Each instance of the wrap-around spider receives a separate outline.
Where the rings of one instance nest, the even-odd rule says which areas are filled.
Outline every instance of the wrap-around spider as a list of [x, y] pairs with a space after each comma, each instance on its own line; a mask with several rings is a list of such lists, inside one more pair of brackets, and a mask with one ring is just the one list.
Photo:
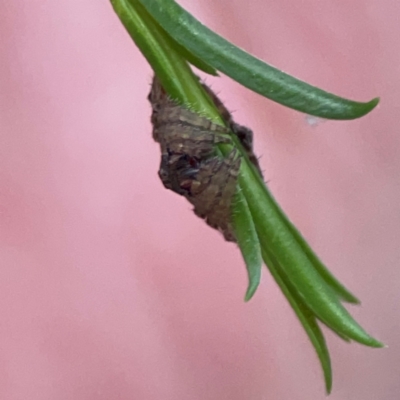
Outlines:
[[194, 207], [195, 214], [204, 219], [211, 226], [221, 231], [227, 241], [235, 241], [235, 237], [231, 217], [231, 207], [236, 189], [237, 177], [239, 172], [241, 160], [238, 150], [234, 148], [225, 159], [216, 154], [216, 144], [221, 143], [232, 143], [231, 134], [235, 134], [238, 138], [246, 152], [250, 160], [261, 174], [258, 161], [253, 152], [252, 133], [249, 129], [235, 123], [226, 108], [210, 88], [203, 84], [204, 88], [210, 96], [229, 128], [214, 123], [204, 117], [177, 104], [167, 96], [157, 78], [154, 77], [150, 93], [148, 97], [152, 107], [153, 139], [160, 144], [162, 154], [159, 175], [165, 187], [187, 198]]

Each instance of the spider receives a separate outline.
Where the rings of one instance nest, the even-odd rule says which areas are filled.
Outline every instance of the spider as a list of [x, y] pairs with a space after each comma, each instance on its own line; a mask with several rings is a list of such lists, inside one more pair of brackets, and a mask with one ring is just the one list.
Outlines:
[[156, 77], [154, 77], [151, 91], [148, 98], [152, 106], [153, 139], [160, 144], [162, 154], [159, 175], [165, 187], [185, 197], [194, 207], [195, 214], [202, 218], [212, 227], [221, 231], [227, 241], [236, 241], [231, 219], [231, 207], [235, 192], [241, 161], [238, 150], [234, 148], [225, 159], [216, 154], [216, 143], [232, 143], [231, 132], [238, 137], [250, 160], [261, 174], [260, 167], [252, 149], [252, 132], [247, 128], [237, 124], [233, 120], [229, 112], [215, 94], [204, 83], [203, 86], [212, 99], [229, 128], [217, 124], [177, 104], [168, 97]]

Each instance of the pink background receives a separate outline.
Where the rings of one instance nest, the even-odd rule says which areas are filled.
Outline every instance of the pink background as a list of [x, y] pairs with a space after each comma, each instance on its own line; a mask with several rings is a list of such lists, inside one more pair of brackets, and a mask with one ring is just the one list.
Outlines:
[[[0, 398], [5, 400], [124, 399], [151, 400], [187, 399], [192, 400], [307, 400], [324, 398], [324, 387], [318, 362], [305, 334], [266, 269], [257, 296], [247, 305], [242, 301], [247, 281], [239, 250], [192, 215], [188, 202], [163, 188], [158, 179], [159, 150], [150, 135], [148, 92], [152, 72], [120, 24], [107, 1], [0, 0]], [[351, 307], [352, 314], [374, 335], [390, 346], [382, 351], [343, 343], [330, 333], [326, 334], [333, 357], [334, 389], [330, 399], [392, 400], [400, 397], [400, 360], [399, 331], [400, 141], [398, 127], [400, 84], [400, 3], [394, 0], [312, 1], [187, 0], [181, 2], [215, 30], [252, 53], [309, 82], [348, 97], [365, 101], [377, 95], [383, 97], [380, 107], [364, 119], [350, 122], [322, 122], [312, 127], [301, 114], [275, 104], [240, 87], [228, 79], [207, 79], [235, 113], [236, 119], [254, 129], [257, 149], [271, 191], [332, 271], [363, 300], [362, 307]]]

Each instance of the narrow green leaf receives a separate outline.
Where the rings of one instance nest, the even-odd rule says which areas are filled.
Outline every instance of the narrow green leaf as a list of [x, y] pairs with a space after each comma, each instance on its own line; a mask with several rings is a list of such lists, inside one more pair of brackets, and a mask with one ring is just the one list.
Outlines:
[[261, 248], [260, 244], [254, 224], [247, 202], [241, 191], [236, 192], [232, 216], [236, 237], [239, 246], [247, 268], [249, 282], [245, 297], [245, 301], [249, 301], [254, 294], [260, 283], [262, 263]]
[[[300, 245], [277, 211], [268, 190], [260, 185], [255, 185], [249, 188], [245, 185], [241, 185], [252, 215], [262, 247], [267, 247], [269, 251], [279, 262], [282, 268], [307, 305], [321, 321], [339, 334], [371, 347], [383, 347], [381, 343], [366, 333], [364, 329], [356, 322], [342, 305], [335, 294], [317, 272]], [[244, 163], [240, 180], [251, 180], [251, 170]]]
[[299, 244], [313, 265], [315, 269], [328, 285], [337, 295], [341, 299], [344, 301], [355, 304], [359, 304], [360, 302], [354, 295], [339, 282], [321, 261], [311, 248], [297, 229], [291, 222], [285, 214], [272, 196], [269, 196], [272, 204], [274, 205], [276, 211], [280, 216], [281, 219], [285, 224]]
[[176, 99], [179, 103], [189, 105], [194, 110], [216, 122], [220, 122], [221, 120], [211, 100], [205, 95], [205, 91], [201, 86], [184, 58], [176, 50], [168, 35], [165, 35], [165, 31], [161, 28], [141, 4], [137, 2], [133, 5], [127, 0], [111, 0], [112, 5], [116, 13], [131, 37], [149, 63], [165, 89], [172, 98]]
[[324, 375], [326, 390], [328, 394], [331, 392], [332, 384], [332, 372], [329, 352], [322, 332], [313, 313], [302, 299], [295, 288], [287, 277], [277, 261], [269, 251], [265, 247], [263, 250], [263, 259], [272, 275], [296, 314], [305, 330], [318, 356]]
[[323, 118], [345, 120], [359, 118], [371, 111], [379, 102], [378, 97], [366, 103], [353, 101], [329, 93], [295, 78], [265, 63], [235, 46], [203, 25], [173, 0], [130, 0], [134, 4], [139, 1], [162, 27], [180, 44], [206, 63], [229, 76], [233, 79], [252, 90], [272, 100], [296, 110]]
[[215, 76], [219, 76], [216, 70], [192, 53], [186, 48], [182, 46], [177, 42], [163, 29], [165, 35], [170, 39], [171, 45], [179, 54], [191, 64], [200, 70], [210, 75]]
[[[272, 275], [275, 276], [273, 270], [272, 272], [269, 266], [269, 265], [273, 265], [274, 267], [275, 270], [280, 270], [280, 275], [284, 275], [284, 273], [277, 260], [274, 260], [273, 264], [272, 263], [271, 259], [272, 261], [273, 257], [272, 254], [268, 254], [268, 249], [264, 249], [263, 252], [263, 257], [264, 261], [267, 265], [267, 266], [270, 270]], [[334, 333], [344, 341], [348, 343], [350, 342], [350, 339], [346, 336], [342, 334], [335, 331], [332, 332]], [[286, 277], [285, 283], [286, 281], [288, 287], [289, 286], [292, 288], [291, 291], [296, 293], [299, 296], [297, 291]], [[312, 313], [310, 309], [304, 304], [304, 305], [310, 313]], [[266, 260], [270, 260], [268, 265]]]

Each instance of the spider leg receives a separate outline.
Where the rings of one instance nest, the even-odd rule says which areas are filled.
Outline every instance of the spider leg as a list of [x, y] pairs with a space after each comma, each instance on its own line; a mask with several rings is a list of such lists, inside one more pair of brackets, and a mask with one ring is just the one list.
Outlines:
[[212, 99], [220, 114], [229, 127], [231, 132], [236, 135], [244, 149], [251, 163], [256, 167], [262, 177], [262, 172], [258, 160], [253, 151], [253, 133], [250, 129], [235, 122], [234, 121], [231, 114], [222, 102], [214, 92], [206, 85], [202, 84], [203, 87]]
[[230, 131], [224, 126], [213, 122], [207, 118], [196, 113], [188, 109], [178, 105], [174, 103], [170, 103], [160, 109], [157, 113], [156, 121], [158, 125], [162, 125], [175, 124], [193, 127], [214, 132], [227, 134]]
[[238, 138], [245, 151], [248, 157], [250, 162], [254, 165], [262, 177], [263, 175], [259, 163], [258, 159], [255, 155], [253, 149], [253, 131], [248, 128], [244, 126], [238, 124], [232, 121], [231, 125], [230, 123], [231, 130]]
[[241, 161], [237, 149], [233, 149], [227, 158], [222, 159], [218, 157], [214, 157], [204, 161], [200, 164], [198, 173], [195, 180], [192, 182], [190, 194], [186, 196], [193, 205], [195, 214], [204, 219], [209, 225], [222, 231], [227, 240], [234, 241], [234, 236], [231, 221], [231, 205], [236, 189], [237, 179]]
[[167, 149], [171, 152], [179, 154], [184, 154], [201, 159], [205, 158], [211, 155], [215, 152], [215, 145], [221, 143], [232, 143], [231, 139], [228, 134], [217, 133], [201, 128], [175, 124], [172, 124], [162, 127], [162, 138], [161, 145], [163, 149]]

